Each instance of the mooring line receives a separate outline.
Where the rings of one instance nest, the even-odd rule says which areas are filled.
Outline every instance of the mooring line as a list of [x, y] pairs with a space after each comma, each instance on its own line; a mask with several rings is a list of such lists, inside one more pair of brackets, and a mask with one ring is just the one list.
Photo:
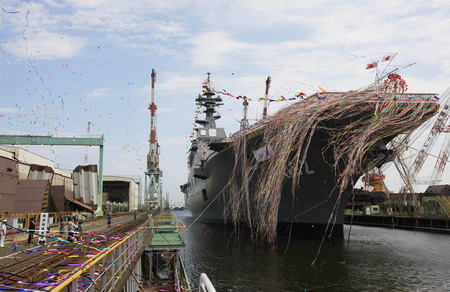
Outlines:
[[200, 217], [212, 204], [222, 193], [224, 191], [221, 191], [205, 208], [195, 219], [186, 229], [186, 231], [192, 226], [193, 226]]

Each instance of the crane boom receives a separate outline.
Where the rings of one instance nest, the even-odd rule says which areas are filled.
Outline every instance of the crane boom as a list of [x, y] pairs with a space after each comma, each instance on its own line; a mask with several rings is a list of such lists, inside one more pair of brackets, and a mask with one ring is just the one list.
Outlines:
[[[446, 127], [447, 122], [450, 116], [450, 88], [448, 88], [441, 97], [441, 99], [443, 102], [441, 109], [434, 123], [432, 128], [414, 161], [412, 165], [410, 174], [409, 175], [409, 179], [413, 181], [421, 169], [425, 161], [429, 155], [430, 151], [435, 143], [437, 138], [441, 132], [443, 132]], [[446, 163], [450, 149], [450, 142], [443, 144], [448, 144], [448, 146], [445, 146], [441, 151], [440, 157], [437, 162], [435, 168], [437, 171], [436, 175], [438, 176], [439, 170], [441, 173], [446, 166], [438, 166], [438, 164], [442, 164], [444, 157]], [[405, 186], [401, 190], [406, 191]], [[444, 149], [446, 147], [447, 150]]]
[[450, 152], [450, 135], [447, 134], [441, 150], [437, 159], [434, 170], [433, 169], [432, 180], [434, 182], [438, 182], [442, 179], [443, 172], [446, 166]]

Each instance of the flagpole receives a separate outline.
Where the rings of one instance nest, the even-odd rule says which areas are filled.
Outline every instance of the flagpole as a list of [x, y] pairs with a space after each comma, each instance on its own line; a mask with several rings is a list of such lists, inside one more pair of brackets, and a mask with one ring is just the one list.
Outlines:
[[394, 55], [390, 60], [388, 64], [387, 64], [385, 68], [381, 73], [380, 75], [384, 75], [383, 74], [392, 62], [395, 57], [396, 57], [398, 53], [394, 53]]
[[378, 86], [378, 80], [379, 82], [378, 75], [378, 60], [376, 63], [376, 71], [375, 82]]
[[263, 116], [262, 118], [265, 119], [267, 115], [268, 111], [268, 93], [270, 85], [271, 79], [269, 75], [266, 81], [265, 97], [264, 101]]
[[416, 64], [417, 63], [412, 63], [410, 64], [409, 64], [401, 68], [396, 68], [393, 70], [387, 73], [380, 78], [382, 79], [390, 74], [395, 72], [398, 71], [402, 70]]

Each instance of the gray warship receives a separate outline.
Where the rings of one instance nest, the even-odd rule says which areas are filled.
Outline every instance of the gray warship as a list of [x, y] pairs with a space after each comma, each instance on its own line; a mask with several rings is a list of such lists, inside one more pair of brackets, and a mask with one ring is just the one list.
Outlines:
[[[343, 191], [336, 187], [340, 172], [345, 166], [345, 161], [334, 162], [333, 149], [330, 145], [330, 131], [316, 130], [311, 138], [306, 158], [301, 168], [297, 184], [293, 185], [293, 178], [287, 175], [284, 179], [277, 211], [277, 232], [288, 232], [302, 237], [319, 238], [325, 235], [329, 238], [343, 238], [344, 211], [352, 186], [363, 173], [363, 170], [381, 166], [394, 158], [395, 153], [386, 146], [397, 134], [382, 135], [363, 157], [364, 167], [354, 173], [350, 179], [351, 183]], [[203, 93], [196, 98], [196, 104], [203, 109], [204, 119], [195, 120], [199, 127], [195, 128], [197, 134], [190, 147], [188, 157], [189, 172], [187, 182], [179, 187], [185, 195], [186, 207], [204, 223], [221, 225], [233, 223], [227, 210], [227, 200], [224, 191], [230, 183], [231, 174], [238, 163], [233, 145], [238, 136], [247, 136], [247, 153], [262, 164], [271, 159], [278, 159], [264, 140], [264, 130], [273, 122], [270, 117], [239, 131], [228, 138], [225, 129], [217, 126], [216, 121], [221, 118], [216, 109], [223, 104], [222, 97], [211, 87], [208, 73], [207, 85]], [[418, 125], [424, 122], [437, 112], [439, 106], [436, 94], [381, 94], [373, 92], [366, 92], [363, 97], [371, 110], [381, 112], [379, 102], [384, 98], [393, 100], [386, 105], [391, 106], [393, 101], [399, 109], [403, 105], [418, 104], [427, 104], [428, 111]], [[334, 119], [331, 114], [329, 119], [324, 122], [328, 128], [336, 128], [345, 126], [359, 119], [366, 119], [374, 113], [355, 109], [346, 116]], [[308, 97], [308, 99], [318, 99], [326, 102], [326, 98], [339, 98], [346, 94], [341, 92], [321, 92]], [[259, 176], [255, 175], [247, 182], [251, 200], [255, 194]], [[353, 94], [353, 100], [359, 100], [361, 96]], [[405, 124], [405, 131], [411, 129]]]

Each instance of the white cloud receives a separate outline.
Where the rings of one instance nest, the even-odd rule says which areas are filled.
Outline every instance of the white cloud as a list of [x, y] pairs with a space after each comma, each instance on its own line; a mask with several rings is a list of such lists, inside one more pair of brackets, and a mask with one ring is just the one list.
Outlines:
[[[399, 52], [400, 66], [415, 62], [422, 62], [435, 70], [434, 75], [448, 76], [450, 69], [446, 64], [450, 39], [443, 37], [450, 28], [450, 19], [440, 9], [439, 5], [431, 5], [416, 1], [400, 1], [393, 3], [389, 1], [381, 1], [367, 5], [355, 5], [351, 3], [337, 3], [333, 2], [304, 5], [286, 1], [282, 4], [260, 1], [257, 6], [255, 2], [235, 3], [226, 9], [219, 10], [216, 2], [214, 8], [217, 13], [224, 13], [224, 21], [211, 24], [210, 31], [197, 34], [185, 40], [191, 47], [186, 58], [193, 66], [224, 70], [236, 68], [247, 68], [255, 73], [266, 73], [284, 81], [300, 80], [307, 83], [316, 84], [328, 83], [331, 88], [342, 90], [358, 88], [371, 82], [374, 77], [372, 73], [363, 68], [369, 61], [378, 59], [383, 55], [390, 52]], [[270, 27], [256, 28], [254, 24], [262, 25], [267, 22], [270, 18]], [[420, 75], [424, 73], [423, 68], [416, 67]], [[353, 58], [352, 54], [365, 56], [361, 58]]]
[[79, 9], [88, 9], [101, 8], [105, 8], [105, 6], [108, 6], [108, 1], [104, 0], [65, 0], [66, 4], [73, 6]]
[[117, 96], [117, 91], [111, 88], [96, 88], [91, 92], [87, 94], [84, 95], [89, 98], [101, 99], [110, 97]]
[[[158, 79], [158, 75], [156, 84], [158, 92], [170, 93], [179, 92], [188, 88], [193, 88], [193, 91], [201, 86], [201, 82], [205, 76], [190, 76], [175, 72], [165, 72], [165, 76]], [[185, 95], [185, 93], [182, 94]]]
[[52, 7], [63, 8], [65, 6], [64, 3], [56, 1], [57, 0], [44, 0], [43, 2]]
[[[188, 74], [184, 74], [184, 75], [179, 72], [164, 71], [160, 75], [157, 67], [156, 70], [155, 97], [157, 105], [163, 101], [166, 103], [167, 99], [179, 99], [186, 96], [195, 96], [198, 91], [201, 87], [201, 82], [207, 76], [198, 74], [194, 76]], [[150, 102], [151, 90], [151, 84], [149, 84], [136, 90], [134, 94], [142, 96], [146, 103]]]
[[[14, 11], [19, 13], [9, 14], [5, 15], [3, 24], [10, 26], [11, 29], [21, 35], [23, 30], [27, 36], [28, 35], [35, 32], [37, 29], [46, 31], [47, 30], [51, 31], [58, 28], [61, 20], [59, 17], [55, 17], [50, 11], [49, 7], [42, 3], [33, 3], [26, 1], [10, 1], [4, 5], [4, 9], [8, 11]], [[48, 4], [52, 7], [54, 5]]]
[[192, 66], [201, 67], [220, 69], [235, 67], [239, 61], [249, 61], [248, 56], [252, 55], [256, 56], [264, 50], [263, 45], [259, 45], [248, 42], [240, 41], [233, 37], [230, 33], [223, 31], [211, 31], [198, 34], [184, 41], [184, 43], [191, 45], [189, 59]]
[[173, 108], [165, 107], [161, 107], [157, 109], [157, 113], [159, 114], [163, 114], [179, 112], [182, 110], [179, 108]]
[[164, 136], [158, 138], [158, 142], [163, 146], [176, 145], [184, 145], [185, 141], [184, 137], [170, 137]]
[[30, 36], [25, 40], [21, 38], [17, 38], [14, 40], [4, 44], [4, 49], [18, 58], [29, 58], [35, 60], [39, 59], [42, 60], [50, 60], [71, 58], [77, 56], [83, 48], [85, 44], [85, 40], [80, 37], [76, 37], [65, 34], [46, 31], [42, 31], [37, 34]]
[[18, 109], [14, 108], [0, 108], [0, 113], [14, 113], [19, 111]]
[[[174, 53], [157, 41], [170, 42], [176, 38], [187, 36], [186, 27], [184, 23], [161, 18], [168, 12], [176, 11], [184, 7], [183, 2], [177, 3], [171, 0], [171, 4], [166, 3], [143, 1], [116, 1], [112, 3], [102, 0], [93, 1], [89, 0], [76, 1], [68, 0], [61, 4], [51, 0], [47, 0], [42, 3], [31, 3], [27, 2], [5, 3], [3, 7], [7, 10], [20, 12], [13, 14], [8, 14], [2, 22], [16, 32], [17, 39], [10, 41], [11, 52], [18, 56], [27, 55], [23, 51], [25, 45], [21, 39], [23, 30], [31, 48], [31, 52], [34, 56], [37, 50], [41, 51], [41, 55], [35, 57], [42, 59], [69, 58], [81, 49], [85, 41], [70, 35], [76, 32], [80, 34], [86, 32], [94, 33], [97, 41], [110, 41], [114, 45], [143, 51], [149, 49], [148, 44], [152, 44], [150, 48], [160, 54]], [[51, 51], [44, 45], [49, 42], [56, 45], [56, 51]], [[34, 50], [38, 43], [42, 43], [41, 49]], [[49, 53], [44, 53], [42, 49], [47, 49]]]

